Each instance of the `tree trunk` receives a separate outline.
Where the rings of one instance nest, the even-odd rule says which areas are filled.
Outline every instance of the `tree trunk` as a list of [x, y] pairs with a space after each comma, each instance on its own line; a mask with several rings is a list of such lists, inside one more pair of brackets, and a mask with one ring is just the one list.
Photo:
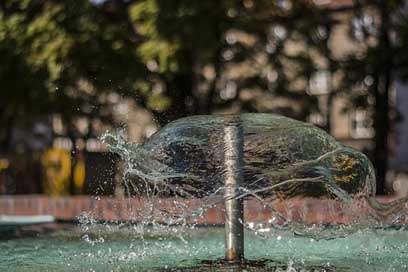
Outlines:
[[391, 70], [393, 66], [392, 62], [391, 47], [388, 33], [389, 27], [389, 13], [387, 1], [382, 1], [379, 5], [381, 12], [381, 32], [379, 37], [378, 50], [383, 54], [379, 54], [380, 61], [378, 63], [377, 71], [379, 71], [375, 78], [374, 84], [375, 100], [374, 126], [375, 132], [374, 164], [376, 169], [377, 184], [377, 194], [385, 194], [385, 184], [388, 167], [388, 136], [390, 127], [389, 116], [389, 90], [392, 78]]
[[[166, 123], [175, 119], [189, 115], [196, 109], [196, 102], [195, 98], [193, 94], [193, 90], [195, 82], [194, 67], [192, 52], [186, 51], [184, 53], [185, 69], [176, 75], [167, 82], [167, 94], [172, 98], [172, 103], [170, 109], [162, 116], [166, 119], [160, 121]], [[188, 103], [189, 100], [192, 104], [190, 106]]]
[[331, 114], [333, 103], [334, 98], [334, 94], [331, 89], [330, 91], [329, 89], [328, 98], [327, 96], [326, 111], [326, 115], [325, 117], [326, 121], [325, 128], [326, 132], [330, 134], [331, 133], [331, 129], [332, 125], [331, 120], [332, 114]]
[[11, 114], [8, 118], [4, 118], [6, 119], [5, 124], [3, 128], [5, 132], [4, 135], [4, 139], [2, 139], [0, 150], [6, 153], [7, 153], [11, 151], [11, 145], [13, 133], [15, 122], [16, 117], [15, 114]]

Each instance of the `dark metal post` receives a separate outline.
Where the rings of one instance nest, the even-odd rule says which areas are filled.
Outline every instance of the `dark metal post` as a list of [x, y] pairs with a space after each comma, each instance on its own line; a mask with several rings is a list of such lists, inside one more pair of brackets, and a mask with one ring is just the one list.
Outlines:
[[227, 261], [233, 263], [240, 262], [244, 257], [243, 207], [243, 198], [236, 199], [235, 197], [239, 195], [239, 188], [243, 181], [243, 129], [240, 117], [238, 116], [226, 117], [224, 128], [224, 149], [225, 171], [225, 232], [226, 239], [225, 246], [225, 256]]

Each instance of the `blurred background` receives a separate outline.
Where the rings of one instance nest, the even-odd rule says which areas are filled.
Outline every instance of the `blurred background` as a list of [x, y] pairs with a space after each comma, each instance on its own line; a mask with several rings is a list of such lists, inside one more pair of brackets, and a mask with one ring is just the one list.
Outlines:
[[202, 1], [180, 0], [0, 0], [0, 194], [43, 194], [52, 196], [90, 194], [119, 196], [125, 194], [121, 182], [120, 161], [108, 153], [97, 137], [108, 130], [120, 130], [130, 141], [141, 142], [169, 121], [188, 115], [251, 112], [276, 113], [315, 124], [330, 133], [337, 139], [366, 153], [377, 168], [377, 193], [406, 195], [408, 191], [408, 72], [408, 1], [398, 0], [355, 1], [351, 0], [210, 0]]

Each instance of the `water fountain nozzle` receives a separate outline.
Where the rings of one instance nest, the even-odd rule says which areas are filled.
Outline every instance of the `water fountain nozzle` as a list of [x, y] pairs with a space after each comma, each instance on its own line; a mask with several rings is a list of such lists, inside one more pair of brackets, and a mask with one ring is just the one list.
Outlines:
[[232, 116], [227, 118], [224, 123], [224, 153], [225, 175], [224, 179], [225, 185], [225, 191], [224, 195], [225, 203], [225, 257], [228, 262], [233, 263], [240, 263], [244, 258], [243, 206], [243, 198], [236, 198], [239, 194], [240, 189], [239, 189], [243, 182], [243, 128], [240, 116]]

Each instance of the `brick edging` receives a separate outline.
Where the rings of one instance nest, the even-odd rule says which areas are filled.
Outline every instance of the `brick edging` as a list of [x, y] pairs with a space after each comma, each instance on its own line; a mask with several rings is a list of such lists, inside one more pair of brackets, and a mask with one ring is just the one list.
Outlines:
[[[61, 220], [77, 220], [78, 216], [84, 212], [92, 214], [93, 218], [98, 220], [117, 221], [137, 221], [141, 219], [135, 211], [144, 206], [146, 200], [142, 198], [121, 198], [82, 196], [52, 197], [40, 195], [8, 195], [4, 196], [0, 196], [0, 215], [52, 215]], [[341, 223], [348, 224], [352, 219], [348, 212], [344, 210], [343, 204], [338, 201], [325, 199], [290, 199], [292, 200], [278, 201], [271, 203], [275, 209], [291, 220], [305, 222], [309, 224], [324, 223]], [[250, 222], [270, 222], [273, 216], [270, 209], [255, 199], [245, 200], [245, 221]], [[209, 209], [199, 216], [189, 217], [187, 221], [190, 223], [195, 222], [202, 224], [222, 224], [224, 220], [223, 205], [219, 205]], [[154, 205], [163, 210], [176, 211], [175, 198], [162, 198], [155, 201]], [[201, 203], [199, 199], [177, 199], [177, 202], [188, 207], [190, 209], [194, 209], [199, 207]]]

